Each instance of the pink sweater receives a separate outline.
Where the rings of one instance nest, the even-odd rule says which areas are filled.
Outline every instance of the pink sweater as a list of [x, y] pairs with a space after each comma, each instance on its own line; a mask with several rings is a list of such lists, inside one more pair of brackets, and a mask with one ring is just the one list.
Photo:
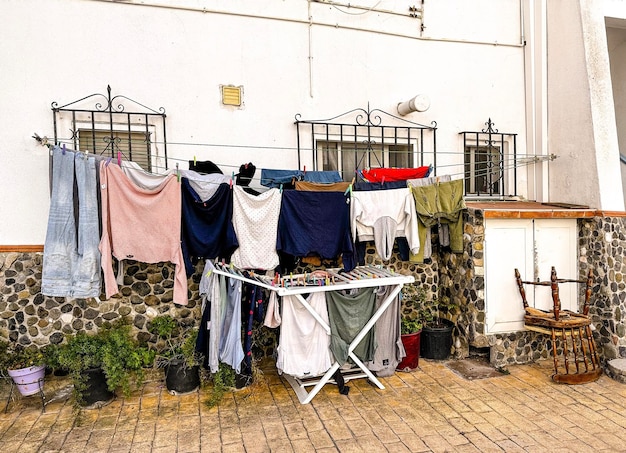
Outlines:
[[152, 190], [143, 189], [137, 186], [125, 175], [120, 167], [114, 164], [107, 165], [103, 160], [100, 165], [103, 231], [99, 247], [102, 254], [101, 266], [104, 273], [105, 292], [107, 298], [117, 293], [118, 288], [112, 266], [112, 255], [119, 260], [128, 259], [149, 263], [155, 263], [168, 261], [175, 265], [173, 303], [187, 305], [187, 281], [180, 242], [181, 222], [181, 201], [180, 186], [175, 175], [168, 175], [159, 186]]

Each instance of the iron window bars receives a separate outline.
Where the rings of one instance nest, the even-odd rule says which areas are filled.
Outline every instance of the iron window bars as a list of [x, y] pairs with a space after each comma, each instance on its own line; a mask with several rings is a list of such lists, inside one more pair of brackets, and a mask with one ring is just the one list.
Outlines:
[[[123, 95], [111, 96], [111, 88], [109, 84], [106, 95], [95, 93], [61, 106], [56, 101], [51, 104], [53, 113], [54, 131], [54, 141], [58, 144], [58, 126], [62, 123], [66, 124], [65, 112], [70, 116], [70, 136], [74, 149], [79, 149], [79, 134], [83, 125], [82, 132], [90, 135], [87, 149], [116, 158], [117, 152], [123, 152], [126, 159], [133, 162], [133, 153], [146, 156], [147, 171], [151, 169], [152, 163], [152, 145], [156, 140], [151, 140], [152, 128], [155, 134], [162, 134], [163, 152], [166, 170], [167, 164], [166, 115], [164, 107], [160, 107], [157, 111]], [[94, 108], [80, 108], [81, 104], [95, 102]], [[132, 138], [138, 134], [143, 136], [143, 143], [137, 144], [137, 140]], [[125, 102], [134, 107], [138, 111], [126, 111]], [[97, 142], [96, 135], [104, 142], [104, 148]], [[128, 146], [120, 147], [121, 140], [127, 141]], [[100, 132], [105, 131], [104, 137]]]
[[[490, 117], [485, 124], [486, 128], [479, 131], [465, 131], [458, 133], [463, 136], [465, 194], [486, 195], [492, 196], [496, 195], [505, 196], [505, 173], [511, 169], [513, 173], [513, 195], [517, 195], [517, 159], [516, 140], [517, 134], [500, 132], [495, 127]], [[512, 153], [505, 152], [510, 141], [512, 141]], [[511, 153], [513, 162], [509, 161]]]
[[[362, 155], [359, 161], [359, 152], [363, 150], [380, 153], [381, 161], [375, 163], [382, 167], [390, 163], [385, 158], [384, 147], [404, 147], [417, 156], [419, 162], [418, 166], [423, 166], [425, 153], [432, 153], [433, 159], [432, 163], [436, 171], [436, 121], [432, 122], [430, 126], [415, 123], [378, 109], [370, 109], [368, 103], [367, 109], [357, 108], [328, 119], [314, 120], [302, 120], [300, 114], [295, 115], [297, 131], [298, 165], [300, 169], [304, 150], [310, 150], [315, 171], [318, 170], [319, 144], [327, 144], [332, 142], [343, 143], [353, 143], [354, 156], [356, 169], [363, 169]], [[311, 142], [310, 148], [303, 148], [303, 142], [309, 135]], [[383, 118], [391, 122], [396, 124], [383, 124]], [[343, 176], [349, 180], [348, 174]]]

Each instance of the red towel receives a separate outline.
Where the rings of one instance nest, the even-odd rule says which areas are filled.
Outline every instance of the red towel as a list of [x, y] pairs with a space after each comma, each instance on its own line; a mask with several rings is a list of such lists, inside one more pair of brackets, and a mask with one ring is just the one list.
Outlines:
[[377, 182], [379, 183], [384, 182], [405, 181], [409, 179], [423, 178], [429, 175], [431, 166], [422, 166], [417, 168], [375, 168], [362, 170], [363, 179], [371, 183]]

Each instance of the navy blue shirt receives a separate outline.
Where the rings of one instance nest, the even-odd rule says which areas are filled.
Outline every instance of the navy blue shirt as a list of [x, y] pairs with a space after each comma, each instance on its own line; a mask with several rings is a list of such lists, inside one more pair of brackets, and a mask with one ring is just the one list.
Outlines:
[[229, 185], [224, 183], [219, 186], [216, 192], [210, 199], [203, 201], [190, 185], [188, 179], [184, 177], [181, 180], [182, 206], [182, 251], [188, 277], [195, 273], [194, 264], [200, 258], [210, 259], [221, 258], [230, 261], [230, 257], [239, 245], [232, 222], [233, 201], [233, 195]]
[[345, 271], [350, 271], [356, 266], [350, 228], [349, 198], [340, 192], [290, 191], [283, 192], [280, 214], [278, 224], [277, 251], [298, 257], [317, 255], [324, 259], [334, 259], [341, 255]]

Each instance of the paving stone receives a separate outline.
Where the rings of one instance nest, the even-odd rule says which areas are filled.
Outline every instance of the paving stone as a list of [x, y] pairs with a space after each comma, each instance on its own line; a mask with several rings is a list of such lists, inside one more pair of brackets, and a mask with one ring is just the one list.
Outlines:
[[[71, 405], [57, 405], [55, 413], [43, 412], [34, 404], [16, 404], [5, 414], [0, 414], [0, 442], [2, 453], [16, 451], [110, 451], [224, 452], [319, 451], [453, 451], [457, 452], [490, 451], [619, 451], [626, 442], [626, 406], [624, 385], [605, 376], [591, 385], [577, 386], [555, 385], [550, 381], [551, 367], [544, 364], [511, 367], [511, 375], [473, 381], [465, 387], [453, 372], [440, 364], [425, 361], [418, 371], [381, 379], [387, 390], [371, 390], [369, 384], [352, 385], [355, 391], [347, 398], [336, 393], [336, 387], [328, 386], [307, 405], [301, 405], [290, 388], [281, 383], [278, 400], [273, 398], [271, 385], [261, 386], [244, 398], [242, 392], [228, 396], [218, 408], [206, 409], [202, 392], [183, 398], [170, 396], [165, 389], [148, 383], [145, 390], [127, 398], [119, 398], [107, 407], [82, 412], [79, 420]], [[265, 371], [266, 382], [281, 382], [272, 369]]]

